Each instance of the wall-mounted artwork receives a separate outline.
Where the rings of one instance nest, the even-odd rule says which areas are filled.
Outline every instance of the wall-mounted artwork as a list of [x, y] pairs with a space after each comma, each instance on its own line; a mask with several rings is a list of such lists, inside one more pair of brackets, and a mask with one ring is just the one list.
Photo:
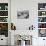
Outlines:
[[25, 11], [17, 11], [17, 18], [20, 19], [28, 19], [29, 17], [29, 11], [27, 10], [23, 10]]
[[46, 37], [46, 29], [39, 29], [39, 37]]
[[33, 26], [32, 24], [30, 27], [29, 25], [29, 30], [34, 30], [35, 28], [34, 24]]

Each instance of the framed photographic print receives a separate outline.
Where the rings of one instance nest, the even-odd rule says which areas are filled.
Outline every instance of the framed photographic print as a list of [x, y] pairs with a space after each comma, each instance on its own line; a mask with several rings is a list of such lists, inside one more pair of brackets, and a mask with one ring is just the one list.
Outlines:
[[28, 19], [29, 17], [29, 11], [28, 10], [24, 10], [22, 11], [17, 11], [17, 19]]

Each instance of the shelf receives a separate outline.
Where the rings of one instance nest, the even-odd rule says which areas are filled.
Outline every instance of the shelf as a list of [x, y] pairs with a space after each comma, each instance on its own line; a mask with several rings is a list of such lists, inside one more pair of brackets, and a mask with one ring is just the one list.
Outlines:
[[40, 29], [46, 29], [46, 28], [37, 28]]
[[7, 16], [0, 16], [1, 17], [9, 17]]
[[1, 32], [0, 30], [0, 35], [5, 35], [5, 37], [8, 37], [8, 27], [9, 29], [8, 25], [9, 21], [8, 20], [8, 3], [0, 3], [0, 28]]
[[40, 23], [46, 23], [46, 22], [37, 22]]
[[0, 10], [1, 11], [9, 11], [7, 10]]
[[46, 11], [46, 10], [37, 10], [40, 11]]
[[46, 17], [46, 15], [42, 16], [37, 16], [40, 17]]
[[9, 23], [7, 22], [0, 22], [1, 23]]
[[38, 6], [38, 36], [41, 37], [46, 37], [46, 33], [45, 35], [46, 29], [46, 3], [39, 3]]

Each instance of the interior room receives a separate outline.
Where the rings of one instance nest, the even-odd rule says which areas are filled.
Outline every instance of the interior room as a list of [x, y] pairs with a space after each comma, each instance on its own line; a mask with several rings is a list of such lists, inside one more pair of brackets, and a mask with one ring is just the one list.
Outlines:
[[46, 0], [0, 0], [0, 46], [46, 46]]

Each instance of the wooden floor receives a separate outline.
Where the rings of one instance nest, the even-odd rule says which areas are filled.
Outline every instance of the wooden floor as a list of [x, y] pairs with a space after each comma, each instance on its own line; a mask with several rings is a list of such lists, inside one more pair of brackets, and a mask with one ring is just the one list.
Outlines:
[[1, 46], [9, 46], [7, 45], [0, 45]]

